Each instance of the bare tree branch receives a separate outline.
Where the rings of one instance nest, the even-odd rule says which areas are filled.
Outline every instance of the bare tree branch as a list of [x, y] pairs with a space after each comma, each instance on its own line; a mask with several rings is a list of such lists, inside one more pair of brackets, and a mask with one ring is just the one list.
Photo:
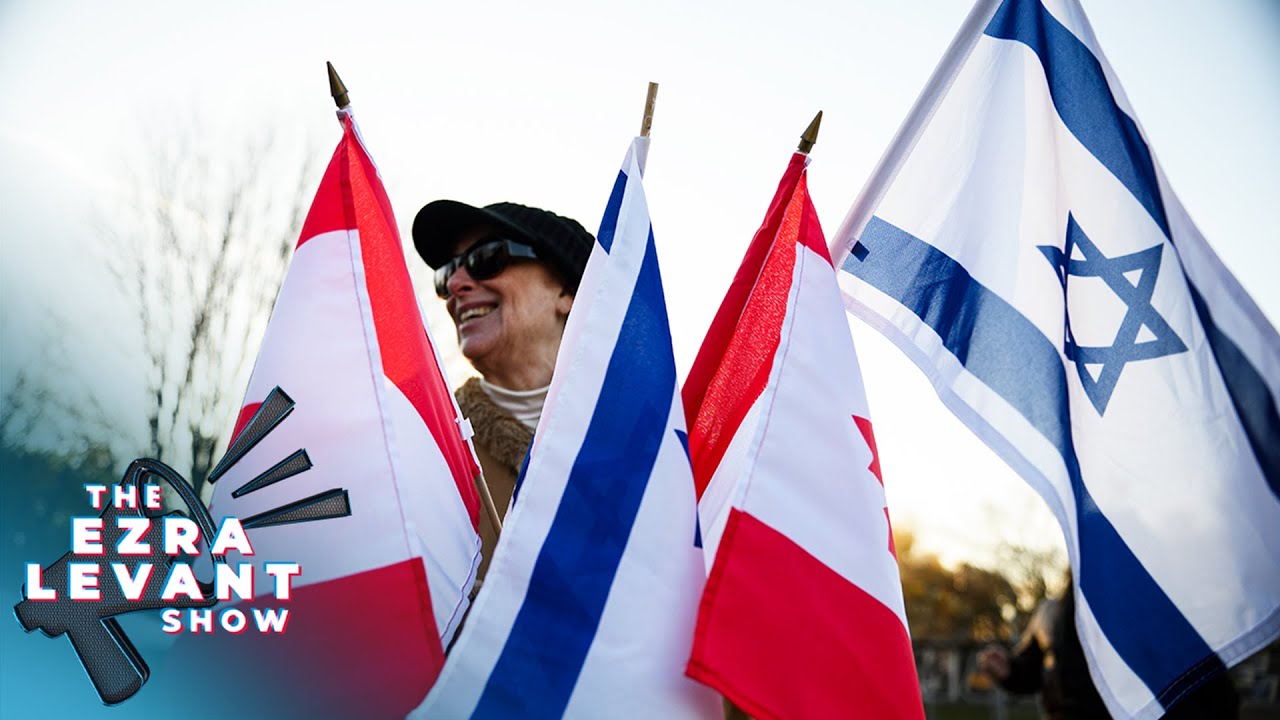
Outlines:
[[206, 480], [236, 416], [250, 365], [296, 239], [314, 181], [309, 151], [303, 153], [309, 160], [290, 163], [269, 135], [232, 153], [203, 151], [187, 137], [157, 150], [137, 174], [147, 180], [134, 186], [132, 211], [118, 218], [107, 236], [113, 245], [111, 272], [136, 321], [139, 340], [146, 369], [147, 451], [173, 465], [198, 487]]
[[90, 387], [81, 383], [65, 364], [66, 350], [64, 345], [67, 334], [63, 318], [49, 317], [44, 336], [35, 340], [41, 350], [38, 354], [39, 360], [17, 371], [11, 384], [0, 393], [0, 447], [11, 449], [36, 447], [73, 458], [89, 447], [109, 450], [104, 438], [110, 437], [114, 424], [103, 406]]

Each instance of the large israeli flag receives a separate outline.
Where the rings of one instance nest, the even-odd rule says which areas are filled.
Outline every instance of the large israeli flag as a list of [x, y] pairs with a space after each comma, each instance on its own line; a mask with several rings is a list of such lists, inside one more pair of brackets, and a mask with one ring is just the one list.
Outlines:
[[635, 139], [616, 181], [562, 341], [552, 383], [526, 469], [483, 586], [435, 687], [412, 718], [709, 718], [721, 715], [718, 695], [684, 676], [705, 571], [700, 548], [695, 546], [696, 502], [664, 296], [641, 176], [648, 138]]
[[893, 339], [926, 373], [947, 405], [1045, 497], [1065, 531], [1076, 585], [1076, 621], [1098, 690], [1115, 716], [1155, 717], [1203, 680], [1269, 643], [1280, 631], [1280, 338], [1205, 242], [1167, 183], [1081, 9], [1074, 0], [979, 2], [833, 242], [849, 309]]

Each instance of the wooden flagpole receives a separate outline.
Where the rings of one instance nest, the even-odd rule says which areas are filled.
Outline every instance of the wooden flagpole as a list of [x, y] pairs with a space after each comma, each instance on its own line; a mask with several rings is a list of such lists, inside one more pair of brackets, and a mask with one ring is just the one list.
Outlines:
[[502, 520], [497, 510], [495, 502], [481, 468], [477, 477], [478, 481], [476, 484], [479, 490], [480, 496], [486, 512], [494, 529], [495, 535], [495, 546], [497, 540], [500, 536], [502, 529]]
[[651, 81], [648, 85], [648, 89], [640, 133], [640, 137], [648, 137], [651, 129], [659, 84]]
[[[490, 490], [481, 470], [476, 483], [483, 506], [494, 528], [495, 537], [499, 537], [502, 529], [502, 521], [497, 509]], [[349, 108], [350, 101], [347, 89], [330, 61], [326, 63], [331, 96], [332, 96], [338, 109], [343, 110]]]

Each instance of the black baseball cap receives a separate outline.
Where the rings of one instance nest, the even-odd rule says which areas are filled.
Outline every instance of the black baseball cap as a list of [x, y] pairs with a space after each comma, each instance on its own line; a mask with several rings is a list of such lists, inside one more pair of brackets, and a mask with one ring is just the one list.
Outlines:
[[508, 235], [510, 239], [523, 242], [533, 247], [539, 257], [557, 272], [569, 292], [575, 293], [595, 241], [594, 237], [576, 221], [542, 209], [506, 202], [495, 203], [481, 208], [451, 200], [438, 200], [425, 205], [416, 215], [412, 229], [415, 248], [427, 264], [437, 270], [452, 258], [454, 247], [461, 236], [475, 227], [489, 225]]

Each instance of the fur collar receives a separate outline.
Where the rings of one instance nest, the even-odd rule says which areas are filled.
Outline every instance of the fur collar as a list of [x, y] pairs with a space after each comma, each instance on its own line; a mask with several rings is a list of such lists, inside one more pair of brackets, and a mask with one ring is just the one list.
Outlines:
[[474, 441], [477, 447], [483, 449], [496, 460], [508, 468], [514, 476], [518, 474], [533, 436], [532, 432], [507, 412], [493, 403], [481, 386], [478, 378], [473, 377], [464, 383], [455, 394], [463, 414], [471, 421], [475, 434]]

